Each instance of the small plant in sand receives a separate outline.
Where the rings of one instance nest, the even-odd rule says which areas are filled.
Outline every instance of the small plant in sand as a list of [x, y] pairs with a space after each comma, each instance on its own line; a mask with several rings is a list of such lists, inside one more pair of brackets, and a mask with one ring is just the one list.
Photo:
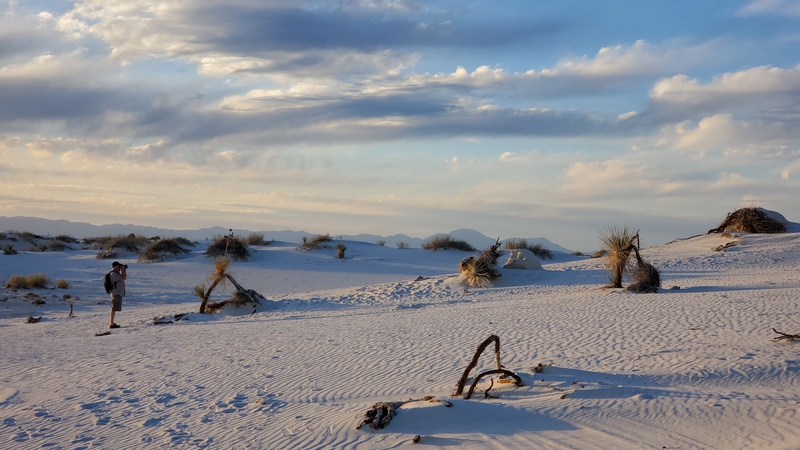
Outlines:
[[250, 251], [242, 238], [233, 235], [232, 229], [230, 234], [223, 236], [217, 235], [213, 237], [213, 241], [204, 254], [207, 256], [216, 258], [221, 257], [225, 258], [228, 257], [238, 261], [247, 261], [251, 256]]
[[476, 249], [464, 240], [455, 239], [449, 234], [440, 234], [442, 235], [437, 235], [430, 238], [422, 244], [422, 248], [426, 250], [430, 250], [434, 251], [439, 250], [446, 250], [453, 249], [463, 251], [476, 251]]
[[661, 281], [660, 274], [657, 268], [651, 264], [643, 260], [640, 254], [637, 246], [632, 246], [636, 256], [637, 264], [636, 268], [631, 271], [630, 276], [632, 283], [626, 288], [627, 290], [642, 293], [657, 293], [661, 286]]
[[753, 206], [739, 209], [733, 212], [728, 214], [721, 224], [716, 228], [711, 230], [707, 233], [737, 232], [756, 233], [782, 233], [786, 232], [786, 225], [771, 217], [761, 208]]
[[3, 249], [3, 253], [6, 255], [14, 255], [18, 254], [17, 250], [10, 244], [7, 244]]
[[376, 241], [375, 244], [379, 246], [385, 246], [386, 242], [386, 241], [381, 239]]
[[53, 238], [54, 241], [59, 241], [68, 244], [79, 244], [79, 240], [76, 238], [70, 235], [66, 235], [62, 234], [63, 235], [58, 235]]
[[35, 288], [42, 289], [46, 288], [49, 283], [50, 283], [50, 279], [46, 275], [42, 273], [38, 273], [36, 274], [31, 274], [27, 276], [27, 282], [30, 288]]
[[634, 231], [626, 226], [622, 228], [614, 227], [609, 227], [601, 233], [600, 238], [603, 245], [603, 250], [607, 251], [605, 256], [606, 260], [606, 264], [610, 274], [611, 286], [615, 288], [621, 288], [623, 277], [629, 269], [629, 258], [635, 243], [638, 239], [638, 230]]
[[400, 241], [399, 240], [396, 244], [398, 249], [409, 249], [410, 247], [410, 245], [408, 243]]
[[512, 238], [505, 241], [504, 248], [508, 250], [521, 249], [526, 249], [532, 252], [540, 259], [553, 259], [554, 257], [553, 252], [540, 243], [528, 243], [525, 238], [517, 239]]
[[60, 279], [56, 281], [56, 288], [61, 289], [67, 289], [70, 287], [70, 283], [66, 280], [64, 279]]
[[156, 241], [150, 244], [142, 253], [139, 258], [139, 261], [161, 261], [173, 257], [189, 253], [189, 251], [182, 246], [177, 239], [165, 238]]
[[306, 251], [316, 249], [326, 245], [331, 241], [331, 237], [329, 233], [324, 235], [318, 234], [320, 235], [309, 236], [303, 236], [299, 245], [297, 249]]
[[70, 249], [72, 249], [63, 241], [58, 240], [54, 240], [46, 244], [42, 244], [42, 251], [64, 251]]
[[482, 254], [477, 257], [471, 256], [462, 260], [459, 264], [459, 272], [464, 278], [464, 283], [471, 287], [484, 287], [489, 286], [491, 282], [499, 278], [500, 274], [496, 268], [497, 262], [502, 253], [497, 249], [501, 246], [499, 239], [494, 245], [485, 250]]
[[256, 233], [254, 232], [243, 238], [244, 243], [249, 246], [257, 246], [264, 245], [265, 241], [263, 233]]
[[20, 275], [12, 275], [7, 281], [5, 287], [11, 289], [27, 289], [29, 286], [26, 276]]
[[343, 243], [339, 242], [336, 246], [337, 252], [337, 258], [340, 259], [344, 259], [345, 257], [345, 253], [346, 247]]
[[[228, 303], [239, 306], [249, 303], [255, 305], [260, 304], [261, 300], [265, 300], [264, 296], [253, 290], [243, 288], [235, 279], [229, 271], [231, 262], [230, 258], [224, 257], [214, 259], [214, 270], [208, 278], [210, 285], [207, 290], [204, 283], [193, 288], [193, 292], [201, 301], [199, 313], [205, 313], [208, 308], [216, 310]], [[211, 304], [208, 303], [212, 292], [218, 285], [227, 283], [230, 282], [236, 290], [230, 300]]]
[[133, 253], [139, 253], [141, 247], [145, 247], [151, 239], [147, 237], [131, 233], [127, 235], [107, 236], [84, 239], [84, 245], [88, 245], [91, 248], [99, 250], [96, 256], [99, 259], [117, 258], [119, 251], [125, 251]]

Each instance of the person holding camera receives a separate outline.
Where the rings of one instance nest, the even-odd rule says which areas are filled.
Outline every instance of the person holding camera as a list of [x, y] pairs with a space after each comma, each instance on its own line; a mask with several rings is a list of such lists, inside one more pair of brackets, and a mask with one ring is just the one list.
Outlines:
[[119, 328], [120, 326], [114, 322], [115, 312], [122, 310], [122, 301], [125, 294], [125, 281], [127, 277], [127, 265], [122, 264], [115, 260], [112, 264], [112, 271], [110, 272], [110, 276], [113, 287], [110, 293], [111, 298], [110, 324], [109, 328]]

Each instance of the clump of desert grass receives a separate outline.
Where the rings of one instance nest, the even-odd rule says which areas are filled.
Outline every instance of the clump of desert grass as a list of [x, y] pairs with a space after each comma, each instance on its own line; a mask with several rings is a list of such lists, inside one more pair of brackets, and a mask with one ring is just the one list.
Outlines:
[[98, 250], [97, 259], [105, 259], [117, 257], [119, 251], [125, 251], [138, 254], [143, 247], [147, 246], [151, 239], [147, 237], [131, 233], [127, 235], [108, 236], [85, 238], [82, 243], [90, 248]]
[[422, 243], [422, 248], [425, 250], [430, 250], [434, 251], [439, 250], [446, 250], [453, 249], [461, 251], [477, 251], [474, 247], [465, 241], [453, 238], [450, 234], [441, 234], [432, 237]]
[[395, 243], [398, 249], [409, 249], [410, 247], [410, 245], [406, 242], [399, 241]]
[[186, 239], [181, 240], [170, 238], [165, 238], [152, 243], [143, 251], [139, 258], [139, 261], [162, 261], [172, 257], [174, 257], [190, 253], [188, 249], [184, 248], [180, 242], [186, 242]]
[[14, 255], [18, 254], [18, 251], [11, 244], [7, 244], [3, 249], [3, 253], [6, 255]]
[[242, 238], [231, 234], [223, 236], [221, 235], [215, 235], [212, 239], [212, 244], [205, 250], [205, 255], [209, 257], [220, 258], [231, 258], [237, 261], [247, 261], [251, 255], [250, 251]]
[[337, 252], [337, 258], [340, 259], [344, 259], [345, 257], [345, 253], [346, 247], [343, 243], [339, 242], [336, 246]]
[[243, 238], [244, 243], [249, 246], [258, 246], [265, 245], [266, 243], [263, 233], [256, 233], [254, 232]]
[[762, 208], [756, 207], [745, 207], [728, 214], [718, 227], [708, 231], [708, 234], [712, 233], [731, 232], [760, 233], [782, 233], [786, 232], [786, 226], [782, 223], [769, 216]]
[[505, 241], [504, 246], [505, 250], [526, 249], [532, 252], [540, 259], [553, 259], [554, 257], [552, 251], [540, 243], [528, 243], [527, 239], [521, 238], [519, 239], [513, 238]]
[[496, 243], [487, 249], [477, 257], [471, 256], [460, 261], [458, 268], [465, 284], [471, 287], [488, 287], [492, 282], [502, 276], [496, 268], [497, 263], [503, 252], [499, 250], [500, 245], [499, 238]]
[[54, 239], [48, 243], [40, 246], [40, 251], [63, 251], [72, 249], [67, 243], [63, 241]]
[[630, 273], [631, 284], [627, 286], [626, 290], [641, 293], [657, 293], [661, 286], [661, 279], [659, 271], [656, 267], [642, 259], [639, 253], [638, 249], [635, 245], [633, 249], [636, 255], [637, 265]]
[[634, 230], [626, 226], [621, 228], [612, 226], [606, 229], [601, 233], [600, 238], [605, 251], [606, 265], [609, 272], [611, 287], [617, 288], [621, 288], [623, 277], [631, 268], [629, 262], [629, 258], [635, 244], [638, 240], [638, 230]]
[[307, 251], [317, 249], [326, 246], [331, 240], [330, 234], [319, 234], [311, 236], [302, 236], [300, 244], [298, 247], [299, 250]]
[[67, 280], [63, 279], [58, 279], [55, 284], [56, 288], [61, 289], [67, 289], [70, 287], [70, 283]]
[[78, 239], [70, 235], [62, 234], [54, 237], [53, 238], [54, 241], [57, 241], [62, 242], [66, 244], [79, 244], [80, 242]]
[[19, 275], [13, 275], [8, 279], [5, 287], [11, 289], [45, 289], [51, 280], [44, 274], [38, 273], [36, 274], [31, 274], [27, 276]]
[[376, 241], [375, 240], [375, 245], [381, 246], [385, 246], [386, 242], [385, 240], [381, 239]]

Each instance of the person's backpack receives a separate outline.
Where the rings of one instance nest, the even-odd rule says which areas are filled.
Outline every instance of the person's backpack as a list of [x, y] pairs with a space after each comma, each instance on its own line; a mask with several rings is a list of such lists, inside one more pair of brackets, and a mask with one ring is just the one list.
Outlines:
[[117, 283], [116, 282], [112, 282], [111, 279], [110, 272], [109, 272], [105, 275], [104, 280], [104, 287], [107, 293], [110, 294], [114, 288], [115, 288]]

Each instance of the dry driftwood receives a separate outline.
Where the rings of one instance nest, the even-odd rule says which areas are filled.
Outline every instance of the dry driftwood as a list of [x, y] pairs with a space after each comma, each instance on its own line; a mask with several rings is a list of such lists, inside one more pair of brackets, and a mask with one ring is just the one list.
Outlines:
[[500, 362], [500, 346], [499, 337], [495, 335], [492, 335], [478, 346], [472, 359], [463, 373], [452, 396], [455, 397], [463, 394], [464, 387], [469, 376], [470, 371], [476, 367], [479, 358], [488, 345], [494, 342], [495, 344], [495, 362], [498, 370], [503, 368]]
[[792, 341], [797, 340], [795, 339], [800, 340], [800, 334], [789, 334], [780, 332], [773, 328], [772, 330], [776, 333], [780, 335], [780, 336], [775, 337], [771, 340], [778, 342], [777, 341], [785, 340]]
[[433, 403], [440, 403], [447, 407], [452, 407], [451, 403], [432, 396], [427, 396], [420, 399], [410, 399], [406, 401], [386, 402], [375, 403], [364, 415], [364, 417], [356, 428], [358, 431], [363, 425], [368, 425], [374, 429], [381, 429], [388, 425], [391, 420], [397, 413], [397, 409], [407, 403], [422, 401], [427, 401]]
[[[464, 396], [465, 399], [470, 399], [480, 380], [484, 377], [488, 375], [498, 374], [502, 374], [510, 377], [514, 379], [517, 386], [523, 386], [522, 379], [512, 372], [504, 369], [497, 369], [484, 372], [475, 377], [475, 378], [467, 393]], [[486, 397], [491, 397], [488, 393], [494, 383], [485, 391]]]

